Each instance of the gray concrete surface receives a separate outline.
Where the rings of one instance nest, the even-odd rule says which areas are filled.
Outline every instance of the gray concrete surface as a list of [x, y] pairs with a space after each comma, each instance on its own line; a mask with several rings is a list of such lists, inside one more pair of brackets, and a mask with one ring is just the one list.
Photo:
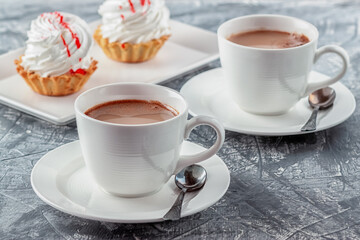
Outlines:
[[[231, 173], [231, 184], [225, 196], [213, 206], [201, 212], [174, 222], [143, 224], [117, 224], [86, 220], [63, 213], [47, 205], [36, 196], [31, 187], [30, 176], [32, 167], [47, 152], [64, 144], [78, 139], [75, 123], [64, 126], [56, 126], [0, 104], [0, 239], [206, 239], [360, 239], [360, 171], [360, 149], [359, 106], [347, 121], [333, 128], [316, 133], [299, 136], [273, 137], [250, 136], [227, 131], [225, 144], [218, 154], [226, 163]], [[318, 27], [320, 32], [319, 46], [332, 43], [344, 47], [350, 55], [351, 67], [342, 82], [352, 91], [359, 105], [360, 88], [359, 79], [360, 49], [359, 26], [360, 1], [191, 1], [169, 0], [167, 3], [174, 19], [215, 32], [220, 23], [230, 18], [247, 14], [262, 13], [284, 14], [305, 19]], [[30, 21], [44, 11], [67, 11], [78, 15], [89, 22], [98, 19], [97, 9], [102, 0], [73, 1], [67, 0], [32, 1], [8, 0], [0, 0], [0, 54], [23, 46]], [[198, 70], [182, 75], [164, 85], [179, 90], [183, 84], [193, 76], [203, 71], [220, 66], [219, 61], [215, 61]], [[190, 140], [206, 147], [211, 145], [207, 140], [214, 137], [214, 132], [206, 127], [201, 127], [192, 132]], [[316, 70], [330, 75], [336, 72], [341, 62], [334, 56], [330, 56], [327, 61], [322, 61], [317, 65]], [[13, 67], [13, 63], [9, 61], [9, 67]]]

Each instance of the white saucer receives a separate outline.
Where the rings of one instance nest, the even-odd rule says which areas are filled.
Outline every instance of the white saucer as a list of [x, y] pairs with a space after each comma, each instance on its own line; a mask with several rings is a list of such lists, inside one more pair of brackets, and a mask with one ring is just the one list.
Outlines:
[[[79, 141], [75, 141], [51, 151], [41, 158], [33, 168], [31, 176], [31, 184], [36, 194], [46, 203], [59, 210], [69, 214], [84, 218], [102, 221], [126, 223], [133, 223], [154, 222], [163, 221], [162, 217], [170, 208], [178, 195], [179, 191], [174, 182], [173, 176], [164, 187], [158, 192], [150, 196], [139, 198], [124, 198], [112, 196], [100, 190], [90, 177], [85, 167], [82, 157]], [[206, 168], [208, 174], [208, 178], [203, 189], [197, 192], [186, 194], [182, 213], [182, 217], [194, 214], [209, 207], [218, 201], [225, 193], [228, 188], [230, 181], [230, 177], [228, 169], [224, 163], [217, 155], [199, 164]], [[204, 148], [193, 143], [184, 141], [182, 148], [181, 153], [187, 155], [202, 151]]]
[[[189, 80], [182, 88], [180, 92], [185, 98], [189, 104], [190, 114], [194, 116], [201, 115], [206, 115], [214, 117], [221, 121], [227, 130], [253, 135], [276, 136], [304, 134], [310, 132], [301, 132], [300, 130], [303, 125], [311, 115], [312, 110], [308, 103], [306, 98], [301, 99], [290, 111], [285, 114], [278, 116], [266, 116], [250, 114], [240, 109], [236, 103], [232, 100], [226, 90], [221, 68], [216, 68], [200, 74]], [[318, 131], [330, 128], [341, 123], [351, 116], [355, 109], [356, 103], [354, 97], [348, 88], [339, 82], [331, 86], [335, 90], [337, 95], [333, 107], [327, 110], [320, 111], [318, 117], [318, 126], [316, 131]], [[327, 76], [314, 71], [310, 73], [310, 81], [313, 81], [327, 78]]]

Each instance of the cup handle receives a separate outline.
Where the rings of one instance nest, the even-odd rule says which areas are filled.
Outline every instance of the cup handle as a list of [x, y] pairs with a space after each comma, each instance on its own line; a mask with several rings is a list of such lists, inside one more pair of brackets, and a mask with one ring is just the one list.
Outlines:
[[185, 167], [189, 165], [197, 163], [207, 159], [211, 157], [216, 154], [223, 144], [225, 139], [225, 131], [223, 127], [220, 122], [213, 118], [205, 116], [196, 116], [189, 120], [185, 128], [184, 139], [188, 138], [192, 129], [199, 125], [208, 125], [212, 127], [216, 132], [217, 138], [214, 144], [208, 149], [194, 155], [190, 155], [180, 156], [177, 166], [174, 172], [175, 174]]
[[308, 83], [307, 88], [303, 97], [307, 96], [311, 93], [321, 88], [327, 87], [328, 86], [336, 82], [342, 78], [344, 76], [349, 65], [349, 57], [346, 51], [342, 48], [338, 46], [334, 45], [329, 45], [319, 48], [316, 52], [314, 58], [314, 63], [318, 62], [317, 61], [323, 54], [328, 53], [334, 53], [340, 56], [343, 62], [343, 64], [342, 68], [339, 72], [335, 77], [332, 77], [322, 81]]

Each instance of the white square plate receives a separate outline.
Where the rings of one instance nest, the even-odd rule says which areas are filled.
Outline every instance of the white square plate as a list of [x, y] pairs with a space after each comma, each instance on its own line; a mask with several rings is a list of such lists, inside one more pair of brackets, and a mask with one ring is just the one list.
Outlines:
[[[97, 70], [81, 90], [77, 93], [71, 95], [60, 97], [52, 97], [39, 95], [30, 89], [22, 78], [17, 73], [13, 61], [24, 53], [24, 48], [16, 50], [0, 56], [0, 103], [4, 104], [37, 117], [59, 125], [64, 125], [74, 120], [75, 116], [73, 105], [77, 96], [88, 89], [101, 85], [118, 82], [138, 82], [159, 83], [215, 60], [219, 57], [218, 53], [217, 38], [216, 34], [205, 30], [172, 20], [171, 22], [172, 34], [171, 38], [167, 41], [156, 57], [148, 62], [132, 64], [121, 63], [113, 61], [106, 57], [100, 48], [95, 43], [90, 55], [99, 62]], [[100, 23], [100, 20], [89, 24], [93, 32]]]

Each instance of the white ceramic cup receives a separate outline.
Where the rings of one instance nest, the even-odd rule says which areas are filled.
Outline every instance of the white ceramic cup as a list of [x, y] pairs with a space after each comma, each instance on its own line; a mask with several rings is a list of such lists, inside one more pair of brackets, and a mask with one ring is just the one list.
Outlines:
[[[97, 184], [106, 192], [123, 197], [136, 197], [148, 195], [160, 190], [170, 177], [185, 166], [205, 160], [217, 153], [224, 141], [225, 133], [223, 127], [217, 120], [204, 116], [197, 116], [188, 121], [188, 106], [184, 98], [177, 92], [171, 89], [157, 85], [142, 83], [116, 83], [91, 89], [83, 93], [76, 99], [75, 104], [76, 119], [81, 147], [86, 166]], [[171, 119], [155, 123], [134, 125], [126, 124], [116, 124], [97, 120], [84, 114], [86, 110], [100, 103], [123, 99], [155, 100], [174, 108], [180, 113]], [[183, 140], [187, 138], [194, 127], [205, 124], [214, 128], [217, 134], [217, 139], [213, 146], [203, 152], [188, 156], [179, 156], [180, 151]]]
[[[305, 21], [293, 17], [277, 15], [250, 15], [232, 19], [222, 24], [217, 30], [221, 64], [224, 72], [224, 76], [228, 90], [234, 100], [242, 110], [255, 114], [276, 115], [285, 113], [301, 99], [316, 90], [331, 85], [343, 77], [349, 64], [349, 59], [348, 55], [344, 49], [338, 46], [333, 45], [323, 46], [317, 50], [317, 44], [319, 33], [315, 26]], [[273, 30], [303, 34], [309, 38], [310, 42], [298, 47], [279, 49], [265, 49], [249, 47], [233, 43], [226, 39], [232, 34], [256, 30], [260, 29]], [[343, 63], [338, 75], [322, 81], [308, 82], [308, 77], [314, 63], [324, 54], [332, 52], [340, 56]]]

